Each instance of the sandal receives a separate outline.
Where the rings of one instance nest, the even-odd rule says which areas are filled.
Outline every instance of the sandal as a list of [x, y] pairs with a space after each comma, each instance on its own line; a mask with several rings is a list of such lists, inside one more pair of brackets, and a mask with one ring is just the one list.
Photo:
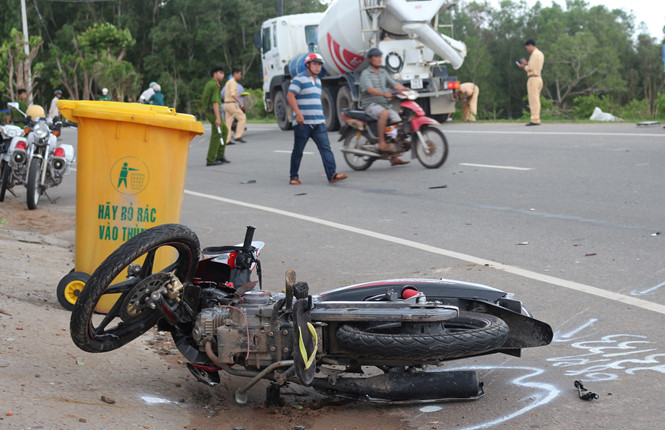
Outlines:
[[292, 178], [289, 183], [291, 185], [301, 185], [301, 181], [297, 178]]
[[347, 174], [341, 173], [335, 173], [332, 178], [333, 179], [329, 180], [329, 183], [333, 183], [347, 178], [348, 176]]

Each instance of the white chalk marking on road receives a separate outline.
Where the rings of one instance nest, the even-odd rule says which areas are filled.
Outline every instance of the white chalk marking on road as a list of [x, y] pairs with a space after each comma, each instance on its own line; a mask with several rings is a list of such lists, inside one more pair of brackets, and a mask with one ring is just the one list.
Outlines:
[[562, 135], [578, 136], [576, 135], [586, 136], [631, 137], [652, 137], [665, 138], [665, 134], [628, 133], [588, 132], [540, 132], [532, 131], [534, 132], [505, 131], [483, 131], [461, 130], [456, 130], [446, 129], [445, 133], [476, 134], [496, 134], [519, 135], [553, 135], [557, 136]]
[[502, 169], [513, 170], [526, 171], [533, 170], [533, 168], [521, 167], [510, 166], [492, 165], [481, 164], [469, 163], [460, 163], [458, 164], [462, 166], [479, 167], [485, 168]]
[[335, 222], [275, 208], [255, 204], [193, 191], [185, 190], [185, 194], [258, 210], [298, 219], [357, 234], [413, 248], [419, 250], [464, 261], [482, 266], [486, 266], [522, 277], [588, 294], [662, 314], [665, 314], [665, 305], [655, 303], [621, 294], [584, 284], [534, 272], [514, 266], [501, 263], [425, 244]]
[[641, 295], [652, 294], [655, 290], [660, 288], [661, 287], [665, 286], [665, 282], [664, 282], [655, 286], [643, 291], [639, 292], [636, 290], [631, 291], [631, 295]]

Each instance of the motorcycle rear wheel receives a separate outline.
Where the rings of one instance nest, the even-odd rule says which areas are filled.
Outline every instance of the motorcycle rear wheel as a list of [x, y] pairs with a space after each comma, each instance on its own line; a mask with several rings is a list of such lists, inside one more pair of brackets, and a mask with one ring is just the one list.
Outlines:
[[3, 202], [5, 197], [6, 191], [9, 187], [9, 183], [11, 179], [12, 168], [6, 161], [2, 160], [0, 166], [1, 173], [0, 180], [0, 202]]
[[[362, 171], [367, 169], [372, 165], [376, 158], [348, 153], [344, 153], [344, 158], [347, 164], [353, 169], [357, 171]], [[371, 143], [362, 133], [353, 133], [346, 137], [344, 141], [344, 147], [350, 149], [360, 149], [365, 150], [364, 145], [371, 145]]]
[[39, 181], [41, 174], [42, 159], [38, 158], [33, 158], [30, 163], [27, 184], [27, 205], [30, 210], [35, 210], [37, 207], [39, 202], [41, 191]]
[[433, 127], [425, 126], [420, 130], [427, 145], [424, 145], [419, 141], [417, 136], [414, 136], [412, 140], [416, 146], [416, 156], [423, 166], [430, 169], [439, 168], [446, 161], [448, 154], [448, 145], [444, 134], [438, 129]]
[[[139, 284], [153, 284], [165, 275], [172, 272], [183, 284], [190, 282], [196, 270], [200, 252], [200, 245], [196, 234], [186, 227], [178, 224], [165, 224], [147, 230], [130, 239], [113, 252], [93, 273], [80, 294], [72, 312], [70, 323], [71, 336], [75, 344], [81, 349], [88, 352], [107, 352], [118, 348], [128, 343], [147, 331], [156, 324], [162, 315], [159, 310], [149, 308], [140, 297]], [[104, 294], [121, 294], [106, 315], [97, 315], [95, 309]], [[133, 276], [112, 285], [115, 279], [124, 272], [127, 273], [130, 264], [140, 264], [140, 269]], [[168, 258], [169, 264], [160, 270], [154, 271], [155, 257], [158, 251], [163, 260]], [[172, 252], [170, 257], [164, 252]], [[141, 261], [137, 260], [146, 257]]]
[[399, 328], [373, 329], [371, 325], [342, 325], [337, 332], [337, 339], [342, 347], [348, 350], [370, 356], [387, 357], [402, 359], [441, 360], [459, 358], [481, 354], [498, 348], [505, 343], [509, 334], [509, 328], [503, 320], [492, 315], [478, 313], [462, 312], [458, 317], [438, 324], [427, 323], [403, 325]]

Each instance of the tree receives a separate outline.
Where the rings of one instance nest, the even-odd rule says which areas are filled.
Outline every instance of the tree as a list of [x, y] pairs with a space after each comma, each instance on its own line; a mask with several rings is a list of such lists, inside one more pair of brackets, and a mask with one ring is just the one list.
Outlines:
[[10, 34], [11, 38], [0, 47], [0, 56], [7, 59], [8, 64], [7, 69], [8, 92], [11, 99], [16, 99], [16, 90], [23, 88], [27, 90], [29, 96], [33, 94], [38, 84], [38, 80], [43, 64], [36, 62], [33, 67], [33, 64], [43, 43], [41, 37], [37, 36], [31, 36], [29, 42], [29, 52], [26, 56], [24, 49], [24, 38], [23, 33], [14, 28]]

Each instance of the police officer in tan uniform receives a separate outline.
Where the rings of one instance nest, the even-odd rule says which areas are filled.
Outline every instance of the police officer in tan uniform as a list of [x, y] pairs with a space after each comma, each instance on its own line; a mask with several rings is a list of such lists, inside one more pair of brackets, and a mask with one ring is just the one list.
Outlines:
[[460, 85], [460, 86], [455, 92], [456, 99], [462, 99], [462, 121], [476, 121], [478, 96], [479, 94], [479, 87], [472, 82], [468, 82]]
[[232, 144], [237, 142], [246, 143], [242, 137], [245, 129], [245, 115], [242, 109], [245, 106], [238, 92], [238, 81], [242, 75], [242, 70], [235, 68], [232, 71], [232, 76], [227, 82], [224, 89], [224, 103], [223, 107], [227, 129], [231, 130], [234, 119], [237, 120], [237, 123], [234, 137], [229, 130], [229, 132], [227, 144]]
[[544, 54], [537, 48], [534, 39], [530, 39], [525, 42], [525, 48], [530, 55], [528, 63], [523, 57], [518, 66], [526, 71], [527, 75], [527, 86], [529, 105], [531, 113], [530, 122], [525, 125], [532, 126], [540, 125], [540, 111], [541, 107], [540, 100], [540, 95], [543, 85], [541, 74], [544, 62]]

